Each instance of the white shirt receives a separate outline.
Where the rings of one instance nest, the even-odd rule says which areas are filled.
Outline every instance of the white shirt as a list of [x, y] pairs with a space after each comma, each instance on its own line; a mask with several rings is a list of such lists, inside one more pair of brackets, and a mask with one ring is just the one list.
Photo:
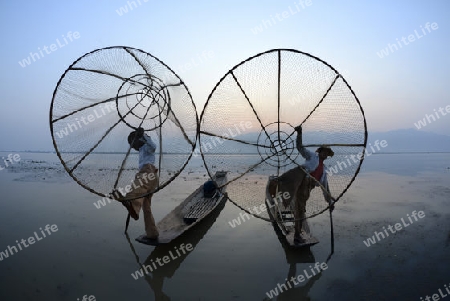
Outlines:
[[[319, 157], [318, 153], [310, 151], [307, 149], [303, 147], [302, 146], [299, 150], [300, 154], [304, 157], [306, 161], [305, 162], [302, 166], [310, 173], [312, 172], [318, 167], [319, 163]], [[320, 183], [325, 186], [326, 186], [327, 180], [327, 168], [325, 164], [324, 165], [324, 170], [320, 180]]]
[[156, 144], [152, 141], [151, 137], [146, 134], [145, 133], [141, 139], [140, 137], [140, 141], [144, 142], [144, 145], [140, 147], [139, 152], [139, 169], [142, 169], [143, 165], [150, 164], [154, 165], [155, 163], [155, 156]]
[[[297, 139], [297, 148], [301, 155], [305, 158], [305, 162], [302, 166], [308, 173], [312, 172], [318, 167], [319, 163], [319, 156], [317, 152], [314, 152], [310, 151], [304, 147], [303, 147], [301, 139], [298, 134]], [[325, 164], [324, 165], [324, 169], [323, 173], [319, 182], [323, 185], [325, 189], [329, 191], [328, 183], [327, 178], [327, 168]], [[323, 193], [326, 200], [328, 200], [328, 194], [324, 191]], [[318, 186], [317, 183], [316, 186]], [[310, 176], [309, 174], [307, 175]]]

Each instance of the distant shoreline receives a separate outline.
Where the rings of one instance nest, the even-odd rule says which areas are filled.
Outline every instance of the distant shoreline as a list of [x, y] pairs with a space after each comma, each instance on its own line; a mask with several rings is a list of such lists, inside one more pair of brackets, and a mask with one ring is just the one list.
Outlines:
[[[407, 151], [403, 152], [399, 151], [401, 152], [381, 152], [373, 153], [373, 155], [394, 154], [445, 154], [450, 153], [450, 151]], [[56, 154], [56, 152], [54, 151], [33, 151], [29, 150], [25, 151], [11, 150], [0, 150], [0, 152], [5, 153], [9, 152], [20, 153], [51, 153]], [[258, 155], [258, 153], [238, 153], [240, 154], [235, 153], [229, 154], [231, 153], [216, 153], [208, 155]], [[126, 152], [92, 152], [92, 154], [126, 154]], [[182, 155], [184, 154], [187, 155], [191, 153], [173, 153], [165, 152], [162, 154], [171, 155]], [[69, 153], [76, 154], [74, 153], [84, 154], [84, 152], [64, 152], [64, 154], [71, 154]]]

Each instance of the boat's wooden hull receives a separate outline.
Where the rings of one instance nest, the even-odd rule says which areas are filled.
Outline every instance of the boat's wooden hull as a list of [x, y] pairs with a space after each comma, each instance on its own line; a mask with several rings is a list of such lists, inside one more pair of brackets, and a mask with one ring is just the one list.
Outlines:
[[[186, 231], [197, 224], [217, 208], [219, 204], [227, 200], [225, 189], [226, 187], [221, 188], [212, 198], [205, 198], [203, 195], [203, 184], [158, 223], [157, 226], [159, 232], [159, 236], [157, 240], [152, 240], [146, 239], [145, 234], [135, 239], [139, 242], [150, 245], [156, 245], [167, 244], [181, 235]], [[217, 172], [212, 179], [215, 180], [219, 187], [227, 181], [226, 172]]]
[[307, 219], [304, 219], [302, 223], [302, 232], [299, 234], [304, 241], [303, 243], [295, 243], [294, 238], [294, 213], [292, 210], [290, 205], [284, 206], [281, 194], [277, 190], [277, 185], [271, 182], [277, 178], [271, 175], [266, 187], [266, 205], [271, 219], [275, 227], [277, 227], [285, 241], [290, 247], [295, 248], [309, 247], [310, 246], [318, 243], [319, 241], [311, 234]]

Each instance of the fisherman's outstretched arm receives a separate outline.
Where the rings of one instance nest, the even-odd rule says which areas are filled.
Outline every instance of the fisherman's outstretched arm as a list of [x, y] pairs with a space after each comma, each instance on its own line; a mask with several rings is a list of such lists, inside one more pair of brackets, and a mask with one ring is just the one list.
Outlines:
[[328, 183], [326, 175], [324, 175], [324, 180], [323, 178], [322, 184], [325, 189], [325, 190], [322, 188], [323, 193], [325, 200], [329, 205], [334, 207], [334, 203], [335, 201], [331, 194]]
[[303, 146], [302, 141], [302, 128], [301, 126], [297, 126], [295, 129], [297, 132], [296, 146], [301, 155], [307, 160], [309, 160], [313, 154], [313, 153], [308, 150]]
[[157, 146], [156, 145], [153, 141], [151, 137], [145, 133], [143, 128], [138, 128], [136, 131], [138, 136], [140, 140], [146, 144], [147, 148], [148, 151], [153, 152], [155, 151]]
[[150, 150], [150, 151], [154, 152], [156, 149], [156, 145], [153, 141], [151, 137], [146, 134], [145, 135], [144, 133], [143, 138], [145, 142], [148, 146]]

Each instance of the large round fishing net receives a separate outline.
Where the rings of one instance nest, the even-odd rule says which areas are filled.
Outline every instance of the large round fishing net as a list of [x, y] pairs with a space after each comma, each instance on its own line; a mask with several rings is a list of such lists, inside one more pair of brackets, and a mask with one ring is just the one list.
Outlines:
[[[367, 140], [367, 129], [363, 110], [356, 96], [341, 74], [328, 64], [316, 57], [296, 50], [276, 49], [253, 56], [234, 67], [218, 82], [209, 96], [200, 119], [199, 145], [205, 165], [210, 175], [219, 170], [229, 170], [227, 188], [229, 199], [239, 207], [258, 217], [267, 218], [267, 211], [260, 209], [266, 198], [265, 189], [269, 176], [279, 176], [296, 167], [303, 167], [305, 160], [300, 154], [296, 147], [297, 132], [293, 129], [301, 124], [303, 131], [303, 145], [312, 152], [322, 145], [331, 147], [335, 155], [324, 162], [328, 169], [327, 173], [330, 195], [337, 202], [352, 183], [360, 169]], [[312, 190], [306, 205], [306, 217], [311, 217], [325, 211], [330, 205], [325, 199], [321, 187]]]
[[128, 135], [141, 126], [157, 145], [155, 165], [158, 169], [159, 185], [153, 193], [164, 187], [174, 179], [184, 168], [191, 156], [196, 144], [198, 121], [196, 109], [186, 85], [170, 68], [157, 58], [140, 50], [127, 47], [109, 47], [90, 52], [76, 60], [61, 77], [54, 91], [50, 112], [50, 127], [55, 150], [66, 170], [75, 181], [90, 191], [102, 196], [109, 196], [114, 189], [125, 191], [129, 189], [138, 169], [139, 154], [129, 146], [127, 139]]

